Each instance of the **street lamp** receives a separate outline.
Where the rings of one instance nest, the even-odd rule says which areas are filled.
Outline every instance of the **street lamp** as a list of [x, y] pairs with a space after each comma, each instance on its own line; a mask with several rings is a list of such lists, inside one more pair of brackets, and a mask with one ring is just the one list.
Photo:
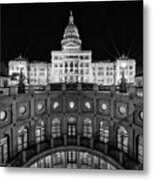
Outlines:
[[121, 66], [122, 70], [122, 74], [120, 86], [120, 92], [125, 93], [127, 92], [127, 88], [126, 84], [125, 73], [124, 71], [126, 67], [126, 63], [124, 62], [122, 62]]

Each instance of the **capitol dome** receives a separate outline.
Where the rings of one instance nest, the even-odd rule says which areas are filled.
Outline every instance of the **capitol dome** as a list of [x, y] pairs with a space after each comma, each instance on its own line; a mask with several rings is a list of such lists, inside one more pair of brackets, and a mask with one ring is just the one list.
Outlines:
[[63, 37], [64, 38], [71, 38], [76, 37], [74, 38], [79, 38], [79, 35], [77, 27], [74, 25], [74, 19], [72, 13], [72, 11], [70, 12], [69, 23], [65, 29], [65, 31]]
[[80, 50], [81, 46], [81, 42], [82, 43], [80, 39], [79, 38], [79, 33], [77, 28], [75, 24], [74, 23], [74, 19], [72, 14], [72, 10], [70, 13], [69, 22], [65, 29], [63, 37], [63, 40], [61, 41], [62, 49], [65, 50]]

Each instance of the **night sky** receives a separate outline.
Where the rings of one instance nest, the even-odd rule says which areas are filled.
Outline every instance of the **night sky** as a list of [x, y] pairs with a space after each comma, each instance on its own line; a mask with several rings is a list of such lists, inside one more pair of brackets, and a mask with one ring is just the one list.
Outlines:
[[22, 54], [22, 56], [27, 57], [31, 60], [46, 60], [50, 63], [50, 52], [53, 50], [61, 50], [61, 41], [65, 28], [68, 23], [69, 13], [72, 9], [74, 17], [74, 22], [78, 29], [82, 43], [82, 50], [91, 50], [93, 54], [93, 61], [96, 61], [105, 59], [109, 59], [113, 60], [120, 55], [124, 54], [136, 59], [138, 67], [142, 67], [143, 61], [143, 10], [143, 1], [120, 1], [118, 2], [102, 2], [62, 3], [45, 3], [23, 4], [5, 4], [1, 5], [1, 61], [6, 62]]

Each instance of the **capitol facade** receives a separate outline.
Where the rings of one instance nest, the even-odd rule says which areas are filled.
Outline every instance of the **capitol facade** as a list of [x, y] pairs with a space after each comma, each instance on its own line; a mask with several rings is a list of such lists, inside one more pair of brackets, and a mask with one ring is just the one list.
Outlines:
[[[44, 61], [40, 61], [28, 62], [28, 59], [23, 58], [21, 55], [14, 59], [9, 61], [9, 76], [18, 76], [22, 69], [22, 71], [25, 77], [25, 85], [46, 85], [50, 83], [73, 83], [77, 82], [82, 83], [93, 83], [106, 86], [113, 85], [118, 85], [120, 84], [123, 72], [124, 70], [124, 75], [126, 80], [128, 84], [135, 84], [136, 67], [136, 63], [135, 59], [131, 59], [123, 55], [112, 61], [108, 60], [96, 60], [96, 63], [92, 58], [92, 51], [86, 50], [82, 50], [81, 45], [82, 47], [82, 42], [77, 28], [74, 22], [74, 18], [72, 12], [70, 12], [69, 22], [65, 29], [63, 37], [61, 41], [61, 51], [51, 51], [51, 64]], [[12, 81], [12, 85], [17, 83], [16, 81]]]

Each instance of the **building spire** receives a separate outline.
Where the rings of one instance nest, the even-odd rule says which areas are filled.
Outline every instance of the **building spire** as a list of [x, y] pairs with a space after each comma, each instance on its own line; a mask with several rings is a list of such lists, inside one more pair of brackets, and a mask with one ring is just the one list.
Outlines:
[[69, 24], [74, 24], [74, 20], [72, 11], [70, 11]]

